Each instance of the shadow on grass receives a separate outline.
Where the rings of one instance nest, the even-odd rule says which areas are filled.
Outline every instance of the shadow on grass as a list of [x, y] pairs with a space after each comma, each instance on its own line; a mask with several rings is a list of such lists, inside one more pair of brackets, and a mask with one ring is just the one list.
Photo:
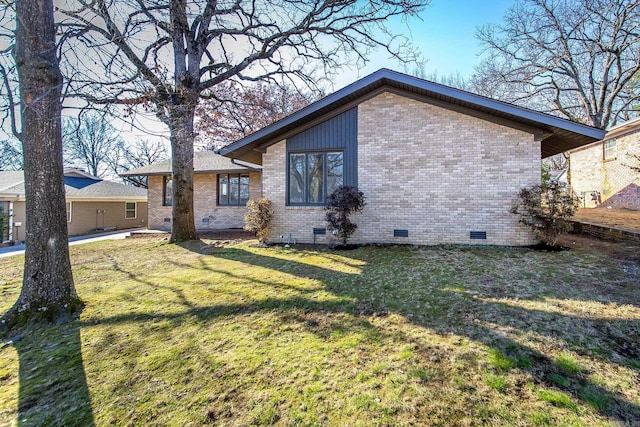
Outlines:
[[[203, 321], [255, 312], [278, 312], [288, 321], [300, 321], [312, 332], [325, 333], [308, 313], [344, 313], [356, 316], [384, 315], [391, 312], [398, 313], [411, 322], [443, 335], [461, 335], [487, 345], [506, 361], [504, 366], [498, 365], [493, 368], [497, 371], [516, 369], [529, 373], [537, 385], [559, 390], [614, 420], [623, 422], [640, 419], [640, 407], [620, 394], [608, 390], [592, 380], [589, 373], [581, 368], [566, 373], [560, 363], [533, 348], [510, 339], [503, 331], [508, 329], [540, 336], [542, 340], [561, 341], [562, 345], [579, 353], [614, 364], [640, 359], [639, 348], [640, 324], [635, 320], [615, 320], [603, 318], [594, 318], [508, 305], [491, 299], [492, 295], [468, 295], [445, 283], [439, 283], [437, 273], [434, 280], [422, 266], [415, 270], [422, 276], [416, 277], [412, 269], [424, 261], [412, 255], [411, 249], [380, 249], [372, 254], [372, 250], [352, 251], [343, 255], [356, 261], [362, 273], [358, 275], [341, 272], [288, 259], [275, 252], [265, 251], [260, 255], [242, 248], [227, 248], [214, 252], [213, 256], [319, 281], [331, 293], [339, 298], [331, 301], [315, 301], [306, 295], [316, 290], [298, 289], [298, 295], [269, 298], [260, 301], [204, 306], [193, 306], [184, 301], [185, 310], [175, 313], [125, 314], [113, 316], [99, 321], [105, 324], [163, 319], [185, 321], [193, 317]], [[172, 261], [178, 268], [193, 268], [233, 276], [230, 272], [215, 267], [215, 263], [206, 263], [201, 260], [199, 267]], [[420, 309], [421, 296], [414, 296], [416, 283], [430, 288], [431, 307]], [[408, 251], [398, 256], [404, 257], [403, 263], [384, 263], [384, 258], [389, 250]], [[287, 284], [236, 275], [247, 282], [255, 281], [265, 286], [286, 287]], [[584, 341], [575, 340], [574, 331], [585, 332]], [[380, 283], [383, 275], [394, 278], [391, 283]], [[419, 351], [426, 354], [431, 350], [414, 343]], [[121, 269], [133, 279], [154, 286]]]
[[29, 329], [22, 337], [13, 343], [19, 357], [19, 387], [18, 426], [50, 425], [93, 426], [94, 421], [90, 397], [82, 357], [80, 331], [80, 322], [76, 320], [67, 324]]

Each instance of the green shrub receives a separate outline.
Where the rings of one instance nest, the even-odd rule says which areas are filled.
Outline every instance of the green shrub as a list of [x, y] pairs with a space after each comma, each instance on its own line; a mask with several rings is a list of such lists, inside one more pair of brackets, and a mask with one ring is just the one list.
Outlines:
[[263, 198], [256, 200], [249, 200], [247, 203], [248, 210], [244, 218], [244, 229], [255, 233], [261, 243], [265, 243], [270, 231], [270, 227], [274, 212], [271, 202], [267, 198]]
[[341, 239], [342, 244], [346, 245], [348, 238], [354, 233], [357, 228], [357, 224], [351, 222], [349, 216], [353, 213], [362, 211], [366, 204], [363, 193], [356, 188], [351, 186], [339, 186], [327, 199], [325, 207], [326, 212], [325, 219], [328, 224], [328, 229], [334, 232], [335, 235]]
[[571, 230], [571, 224], [569, 220], [575, 213], [579, 205], [579, 199], [566, 184], [552, 182], [547, 182], [519, 190], [517, 199], [509, 212], [520, 216], [520, 222], [530, 227], [535, 233], [539, 240], [550, 245], [555, 245], [559, 236]]

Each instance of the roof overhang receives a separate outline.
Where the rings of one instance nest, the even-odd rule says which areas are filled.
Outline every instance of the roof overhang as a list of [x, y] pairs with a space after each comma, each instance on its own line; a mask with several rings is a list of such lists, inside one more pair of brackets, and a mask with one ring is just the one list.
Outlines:
[[387, 90], [396, 91], [412, 96], [424, 98], [450, 108], [464, 110], [468, 113], [480, 114], [508, 124], [537, 130], [541, 140], [541, 156], [544, 158], [582, 146], [604, 138], [605, 134], [603, 130], [475, 94], [385, 69], [381, 69], [291, 115], [221, 149], [219, 154], [257, 164], [262, 164], [262, 153], [269, 146], [296, 133], [309, 124], [321, 121], [358, 104], [369, 98]]
[[[256, 171], [260, 173], [261, 169], [252, 168], [246, 167], [248, 168], [228, 169], [202, 170], [194, 170], [194, 175], [203, 174], [211, 174], [234, 173], [236, 174], [241, 173], [246, 173]], [[119, 176], [169, 176], [173, 173], [170, 171], [145, 172], [141, 172], [143, 173], [133, 171], [132, 173], [126, 172], [120, 173]]]
[[0, 193], [0, 201], [5, 201], [12, 202], [24, 200], [25, 195], [20, 193]]
[[147, 196], [112, 196], [110, 197], [106, 196], [102, 197], [94, 196], [88, 196], [84, 197], [80, 196], [68, 196], [64, 198], [66, 202], [116, 202], [114, 203], [123, 202], [147, 202]]

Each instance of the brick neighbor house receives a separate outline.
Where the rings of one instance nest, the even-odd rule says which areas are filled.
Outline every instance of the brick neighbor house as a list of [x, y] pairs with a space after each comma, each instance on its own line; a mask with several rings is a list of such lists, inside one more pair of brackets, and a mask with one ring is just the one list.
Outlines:
[[632, 156], [640, 154], [640, 117], [613, 127], [608, 130], [604, 139], [570, 151], [569, 174], [570, 183], [575, 192], [582, 198], [582, 206], [589, 208], [600, 206], [640, 210], [640, 173], [633, 170], [629, 166], [640, 167], [640, 162]]
[[[541, 158], [583, 146], [602, 139], [605, 131], [395, 72], [382, 69], [219, 151], [223, 156], [262, 166], [262, 195], [274, 203], [275, 212], [270, 241], [325, 242], [332, 237], [325, 229], [323, 205], [326, 196], [339, 184], [356, 186], [365, 194], [367, 205], [362, 213], [353, 217], [359, 227], [351, 240], [356, 243], [409, 243], [413, 244], [476, 243], [503, 245], [525, 245], [533, 242], [533, 235], [509, 211], [518, 189], [541, 182]], [[214, 210], [216, 181], [212, 174], [206, 184], [196, 178], [195, 198], [197, 206], [202, 206], [202, 193]], [[150, 212], [155, 209], [153, 200], [159, 200], [160, 177], [150, 189]], [[201, 208], [196, 207], [196, 223], [201, 215]]]
[[[261, 197], [261, 166], [248, 163], [239, 163], [210, 151], [194, 152], [194, 200], [195, 222], [197, 230], [206, 230], [236, 228], [243, 228], [247, 200]], [[148, 176], [148, 228], [158, 230], [171, 230], [172, 209], [171, 190], [171, 160], [167, 159], [147, 166], [122, 173], [121, 176]]]

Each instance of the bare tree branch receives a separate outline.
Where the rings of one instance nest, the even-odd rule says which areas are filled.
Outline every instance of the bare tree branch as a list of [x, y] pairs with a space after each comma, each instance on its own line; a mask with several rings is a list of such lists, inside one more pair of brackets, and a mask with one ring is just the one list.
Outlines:
[[518, 0], [509, 10], [500, 25], [489, 25], [479, 28], [476, 35], [484, 45], [488, 58], [477, 69], [473, 81], [477, 92], [522, 104], [603, 128], [612, 125], [621, 117], [629, 117], [631, 105], [640, 102], [640, 91], [630, 87], [631, 80], [640, 73], [640, 0], [611, 1], [605, 0]]

